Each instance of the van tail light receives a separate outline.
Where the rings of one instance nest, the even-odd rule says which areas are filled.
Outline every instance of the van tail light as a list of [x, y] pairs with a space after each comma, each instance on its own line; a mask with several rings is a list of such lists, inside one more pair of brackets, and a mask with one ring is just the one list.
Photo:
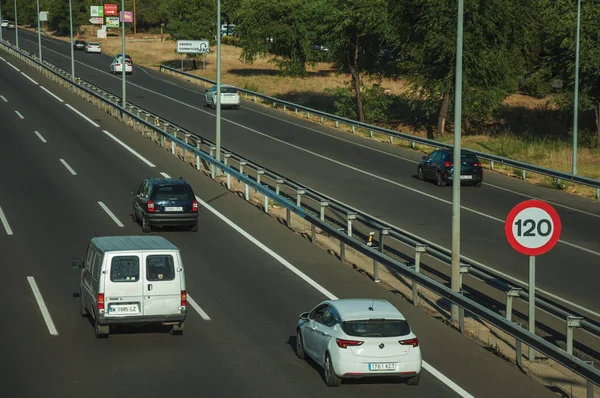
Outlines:
[[187, 295], [186, 290], [182, 290], [181, 293], [181, 301], [180, 306], [182, 307], [186, 307], [187, 305]]
[[363, 341], [349, 340], [342, 339], [336, 338], [336, 342], [339, 347], [342, 348], [346, 349], [349, 346], [359, 346], [363, 344], [364, 343]]
[[155, 211], [155, 207], [153, 201], [151, 200], [149, 200], [147, 204], [147, 211], [151, 213], [153, 213]]
[[418, 338], [411, 338], [413, 339], [401, 340], [398, 342], [402, 345], [410, 345], [413, 347], [417, 347], [419, 344], [419, 342]]
[[192, 204], [192, 210], [193, 212], [197, 212], [198, 210], [198, 201], [196, 200], [194, 200]]
[[453, 163], [451, 162], [446, 161], [445, 163], [444, 161], [444, 167], [453, 167]]
[[97, 297], [97, 309], [99, 310], [103, 310], [105, 309], [105, 305], [104, 298], [105, 298], [104, 293], [99, 293]]

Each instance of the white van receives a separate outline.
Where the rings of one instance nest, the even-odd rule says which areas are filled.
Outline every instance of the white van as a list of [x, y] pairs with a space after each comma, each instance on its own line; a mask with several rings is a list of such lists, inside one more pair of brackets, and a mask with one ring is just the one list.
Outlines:
[[82, 268], [80, 284], [80, 312], [82, 316], [91, 316], [94, 323], [97, 337], [108, 336], [111, 325], [123, 324], [130, 325], [140, 325], [154, 323], [172, 326], [171, 333], [182, 335], [187, 312], [187, 299], [184, 269], [179, 249], [165, 238], [158, 236], [114, 236], [91, 238], [84, 263], [74, 257], [73, 268]]

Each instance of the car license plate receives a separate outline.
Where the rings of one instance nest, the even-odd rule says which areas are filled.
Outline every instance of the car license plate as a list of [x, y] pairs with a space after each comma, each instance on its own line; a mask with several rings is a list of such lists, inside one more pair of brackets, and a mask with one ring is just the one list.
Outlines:
[[369, 370], [372, 371], [392, 371], [396, 369], [396, 363], [370, 363], [369, 366]]
[[113, 305], [109, 306], [109, 313], [112, 314], [138, 314], [139, 310], [138, 306], [134, 304], [135, 305]]
[[472, 179], [472, 176], [470, 175], [462, 175], [461, 174], [460, 179]]
[[184, 209], [181, 207], [165, 207], [165, 211], [181, 211]]

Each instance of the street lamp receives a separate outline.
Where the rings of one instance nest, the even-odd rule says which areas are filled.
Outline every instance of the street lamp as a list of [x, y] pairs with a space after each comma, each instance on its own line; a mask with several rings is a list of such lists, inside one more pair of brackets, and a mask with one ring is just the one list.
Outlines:
[[69, 6], [70, 24], [70, 28], [71, 60], [72, 80], [75, 81], [75, 70], [74, 53], [73, 32], [73, 28], [72, 7], [72, 0], [69, 0]]
[[[0, 1], [0, 24], [3, 19], [2, 16], [2, 9], [1, 2], [2, 4], [1, 0]], [[0, 41], [3, 41], [3, 37], [1, 25], [0, 27]]]
[[122, 56], [121, 60], [122, 72], [122, 107], [126, 110], [126, 64], [125, 41], [125, 11], [124, 0], [121, 0], [121, 13], [122, 23], [121, 21], [122, 27]]
[[[216, 138], [215, 142], [216, 152], [216, 160], [220, 162], [221, 144], [221, 27], [221, 20], [220, 15], [221, 1], [217, 0], [217, 26], [216, 24], [217, 32], [217, 58], [216, 65], [217, 63], [216, 80], [217, 87], [216, 92]], [[216, 173], [218, 173], [220, 169], [217, 168]]]
[[574, 102], [574, 109], [573, 132], [572, 167], [572, 174], [575, 175], [577, 174], [577, 153], [578, 125], [578, 101], [579, 93], [578, 95], [579, 87], [579, 59], [580, 37], [580, 24], [581, 4], [581, 0], [578, 0], [577, 9], [577, 18], [576, 41], [576, 50], [575, 73]]
[[16, 44], [18, 50], [19, 48], [19, 43], [18, 30], [18, 26], [17, 7], [17, 2], [18, 1], [14, 0], [14, 4], [15, 22], [15, 26]]
[[[460, 194], [461, 182], [460, 178], [461, 166], [461, 131], [462, 109], [462, 73], [463, 51], [463, 18], [464, 0], [458, 0], [457, 34], [456, 55], [455, 84], [455, 100], [454, 104], [455, 108], [454, 121], [453, 171], [452, 194], [452, 242], [451, 265], [451, 287], [455, 292], [459, 292], [461, 288], [460, 269]], [[457, 322], [459, 318], [459, 307], [454, 303], [451, 304], [451, 318], [453, 322]]]
[[42, 54], [41, 37], [40, 18], [40, 5], [39, 0], [37, 0], [37, 17], [38, 37], [39, 57], [40, 63], [42, 63]]

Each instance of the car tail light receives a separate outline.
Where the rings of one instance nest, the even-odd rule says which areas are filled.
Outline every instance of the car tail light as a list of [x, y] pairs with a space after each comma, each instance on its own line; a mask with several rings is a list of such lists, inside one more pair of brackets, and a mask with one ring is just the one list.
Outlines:
[[114, 66], [118, 66], [116, 67], [120, 66], [122, 66], [118, 63]]
[[418, 338], [411, 338], [413, 339], [402, 340], [398, 342], [402, 345], [410, 345], [414, 347], [416, 347], [419, 345], [419, 341]]
[[452, 167], [453, 165], [453, 163], [451, 162], [446, 162], [448, 161], [444, 162], [444, 167]]
[[336, 342], [339, 347], [342, 348], [346, 349], [349, 346], [359, 346], [363, 344], [363, 341], [348, 340], [336, 338]]
[[196, 200], [194, 200], [192, 204], [192, 210], [193, 212], [197, 212], [198, 210], [198, 201]]
[[180, 306], [182, 307], [186, 307], [187, 305], [187, 295], [186, 290], [182, 290], [181, 293], [181, 301]]
[[98, 293], [97, 300], [97, 309], [100, 310], [104, 310], [105, 308], [104, 297], [104, 293]]
[[153, 201], [151, 200], [149, 200], [147, 204], [147, 211], [153, 213], [155, 211], [155, 207]]
[[477, 162], [473, 164], [473, 166], [478, 167], [482, 167], [482, 163], [481, 162]]

